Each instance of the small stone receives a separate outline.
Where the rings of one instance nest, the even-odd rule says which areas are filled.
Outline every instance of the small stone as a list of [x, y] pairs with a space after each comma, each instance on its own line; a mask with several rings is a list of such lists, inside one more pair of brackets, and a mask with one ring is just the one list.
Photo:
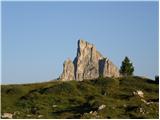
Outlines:
[[31, 117], [33, 115], [28, 114], [27, 117]]
[[39, 118], [43, 117], [43, 115], [38, 115], [38, 119]]
[[141, 101], [147, 104], [147, 101], [143, 99], [141, 99]]
[[128, 106], [125, 104], [122, 106], [126, 108]]
[[106, 106], [107, 105], [102, 105], [100, 106], [99, 106], [98, 110], [101, 110], [105, 108]]
[[144, 97], [144, 93], [140, 90], [136, 90], [138, 91], [134, 91], [133, 94], [133, 95], [137, 95], [142, 98]]
[[91, 114], [94, 112], [92, 111], [88, 112]]
[[97, 115], [97, 112], [95, 111], [91, 114], [95, 116]]
[[142, 91], [138, 90], [137, 93], [140, 97], [144, 97], [144, 93]]
[[133, 95], [137, 95], [137, 94], [134, 90]]
[[51, 106], [54, 108], [58, 106], [56, 105]]

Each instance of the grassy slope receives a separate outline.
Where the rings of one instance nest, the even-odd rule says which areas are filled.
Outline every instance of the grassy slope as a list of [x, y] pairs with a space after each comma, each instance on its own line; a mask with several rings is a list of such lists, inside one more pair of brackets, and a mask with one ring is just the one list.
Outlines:
[[[77, 82], [78, 81], [61, 82], [63, 81], [49, 82], [36, 84], [12, 85], [1, 85], [1, 93], [2, 113], [6, 112], [15, 113], [14, 118], [38, 118], [39, 115], [42, 115], [41, 118], [158, 118], [159, 114], [158, 113], [159, 88], [158, 84], [156, 84], [147, 79], [143, 79], [138, 77], [130, 77], [126, 78], [120, 78], [116, 79], [108, 78], [100, 78], [96, 80], [92, 80]], [[133, 91], [137, 90], [142, 90], [144, 93], [144, 99], [153, 103], [148, 105], [142, 101], [140, 97], [133, 95]], [[101, 110], [97, 110], [100, 105], [104, 104], [107, 106]], [[88, 113], [91, 111], [97, 111], [97, 114], [95, 115]]]

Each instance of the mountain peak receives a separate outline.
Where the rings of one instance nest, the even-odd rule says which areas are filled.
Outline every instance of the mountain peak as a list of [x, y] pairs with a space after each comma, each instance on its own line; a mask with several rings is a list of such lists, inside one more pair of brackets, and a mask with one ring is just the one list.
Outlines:
[[88, 42], [83, 39], [79, 39], [78, 41], [78, 45], [85, 45], [83, 44], [94, 45]]
[[65, 62], [63, 68], [63, 72], [61, 76], [60, 75], [60, 79], [65, 81], [68, 80], [73, 80], [75, 79], [79, 81], [86, 79], [93, 79], [97, 78], [101, 75], [103, 75], [105, 77], [110, 77], [114, 76], [115, 77], [119, 77], [119, 71], [117, 67], [110, 61], [105, 59], [104, 61], [104, 58], [106, 58], [102, 56], [100, 52], [96, 50], [96, 47], [92, 44], [88, 42], [81, 39], [79, 39], [78, 42], [77, 55], [72, 63], [70, 61], [69, 63]]

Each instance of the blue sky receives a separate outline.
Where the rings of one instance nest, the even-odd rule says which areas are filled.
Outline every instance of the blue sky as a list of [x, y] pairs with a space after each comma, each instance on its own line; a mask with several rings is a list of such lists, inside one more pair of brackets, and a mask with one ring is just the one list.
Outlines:
[[105, 56], [115, 63], [119, 68], [125, 56], [128, 56], [132, 61], [135, 68], [135, 75], [147, 76], [151, 78], [158, 74], [158, 2], [3, 2], [2, 5], [2, 83], [25, 83], [47, 81], [56, 78], [61, 74], [64, 60], [69, 57], [73, 60], [76, 55], [77, 45], [77, 40], [81, 38], [91, 43], [95, 44], [96, 48]]

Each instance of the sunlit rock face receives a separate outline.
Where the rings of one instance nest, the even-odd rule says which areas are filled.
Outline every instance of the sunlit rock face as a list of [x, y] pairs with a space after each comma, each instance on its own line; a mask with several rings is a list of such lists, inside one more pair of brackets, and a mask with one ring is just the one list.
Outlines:
[[73, 62], [69, 59], [67, 59], [63, 64], [63, 72], [60, 77], [60, 78], [62, 81], [71, 80], [75, 80], [74, 70], [74, 66]]
[[79, 40], [78, 43], [77, 55], [74, 61], [75, 69], [75, 76], [76, 80], [91, 79], [99, 77], [99, 60], [103, 58], [103, 57], [96, 49], [94, 45], [82, 40]]
[[65, 62], [63, 66], [63, 72], [61, 76], [60, 75], [60, 79], [65, 81], [66, 80], [72, 80], [74, 79], [79, 81], [87, 79], [92, 79], [97, 78], [101, 75], [104, 77], [119, 77], [119, 71], [117, 67], [108, 59], [104, 58], [96, 49], [94, 45], [87, 42], [83, 40], [78, 40], [77, 56], [75, 58], [73, 62], [70, 60]]
[[104, 58], [100, 60], [99, 63], [100, 74], [104, 76], [102, 77], [119, 77], [120, 75], [119, 70], [109, 59], [105, 58]]

